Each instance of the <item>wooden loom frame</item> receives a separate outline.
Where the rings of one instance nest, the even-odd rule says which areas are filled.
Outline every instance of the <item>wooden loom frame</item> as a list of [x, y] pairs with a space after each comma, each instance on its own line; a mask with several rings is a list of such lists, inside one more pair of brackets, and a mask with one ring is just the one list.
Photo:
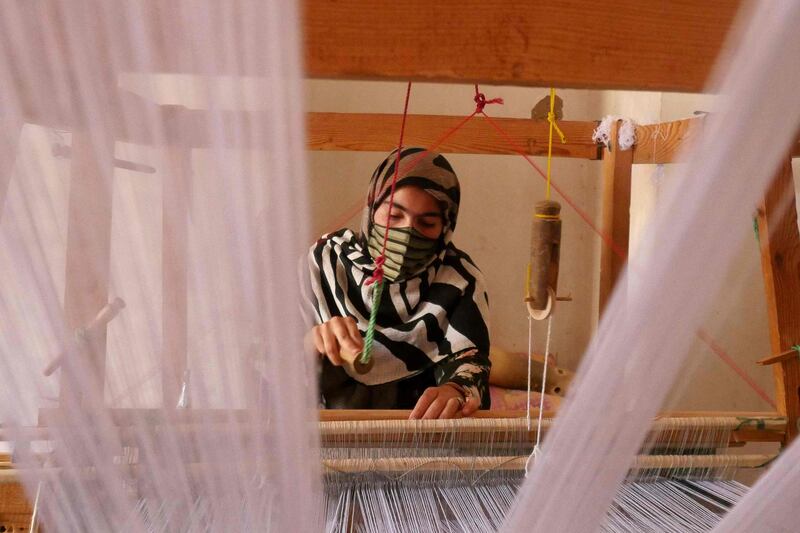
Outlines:
[[[404, 79], [466, 83], [481, 82], [515, 85], [693, 91], [701, 90], [740, 1], [734, 0], [697, 3], [690, 0], [673, 0], [668, 7], [652, 8], [632, 0], [602, 6], [590, 0], [555, 0], [542, 7], [520, 0], [468, 6], [462, 1], [449, 0], [435, 4], [413, 0], [400, 6], [388, 0], [375, 0], [368, 8], [355, 1], [305, 0], [306, 65], [310, 77], [377, 80]], [[74, 130], [68, 238], [65, 314], [70, 328], [84, 326], [108, 300], [108, 270], [99, 271], [87, 257], [107, 257], [110, 252], [110, 195], [88, 206], [80, 202], [80, 190], [102, 191], [111, 171], [114, 140], [150, 144], [147, 125], [120, 119], [113, 139], [97, 154], [76, 119], [42, 103], [22, 102], [24, 122], [0, 116], [0, 218], [21, 130], [25, 122]], [[703, 119], [690, 119], [639, 127], [638, 138], [650, 139], [656, 128], [666, 136], [655, 151], [649, 142], [622, 153], [600, 149], [590, 140], [595, 122], [560, 122], [569, 143], [555, 146], [555, 156], [603, 160], [603, 229], [627, 252], [631, 165], [673, 163], [681, 143], [691, 141]], [[757, 214], [773, 353], [781, 353], [800, 340], [800, 279], [791, 269], [800, 257], [796, 210], [778, 211], [778, 200], [791, 190], [791, 166], [783, 165]], [[174, 245], [187, 230], [184, 217], [176, 217], [165, 223], [163, 268], [165, 372], [162, 387], [166, 403], [176, 399], [180, 380], [178, 373], [186, 359], [186, 250]], [[175, 181], [164, 180], [163, 209], [185, 213], [184, 189], [191, 175], [191, 148], [207, 145], [204, 113], [175, 106], [158, 106], [122, 92], [117, 101], [120, 117], [160, 116], [170, 132], [193, 132], [190, 136], [171, 139], [168, 158]], [[308, 122], [310, 150], [388, 151], [395, 147], [400, 115], [309, 113]], [[774, 368], [779, 413], [745, 413], [741, 415], [786, 416], [786, 429], [777, 440], [787, 441], [798, 434], [800, 364], [796, 358], [778, 361]], [[508, 146], [475, 120], [438, 149], [445, 153], [510, 154]], [[532, 155], [544, 155], [547, 143], [547, 124], [526, 119], [496, 119]], [[461, 117], [412, 116], [406, 133], [407, 145], [430, 145], [436, 135], [452, 127]], [[604, 245], [601, 260], [601, 308], [605, 303], [623, 264]], [[181, 42], [172, 42], [162, 49], [156, 71], [178, 72]], [[384, 413], [327, 412], [322, 419], [391, 416]], [[154, 0], [145, 0], [146, 9], [162, 18], [175, 15]], [[231, 118], [259, 121], [258, 113], [231, 113]], [[427, 19], [414, 14], [429, 10], [435, 15]], [[794, 144], [791, 156], [800, 157], [800, 144]], [[99, 339], [100, 354], [105, 352], [105, 339]], [[619, 35], [611, 46], [606, 35]], [[100, 372], [105, 361], [97, 360], [96, 366]]]

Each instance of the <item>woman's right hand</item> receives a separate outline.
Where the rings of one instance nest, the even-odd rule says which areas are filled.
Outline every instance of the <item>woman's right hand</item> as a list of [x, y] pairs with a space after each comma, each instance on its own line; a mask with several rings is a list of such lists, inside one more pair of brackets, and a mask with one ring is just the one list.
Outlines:
[[354, 356], [363, 349], [363, 341], [355, 320], [351, 317], [333, 317], [328, 321], [313, 327], [311, 331], [312, 340], [317, 352], [327, 357], [333, 365], [340, 367], [343, 363], [343, 354]]

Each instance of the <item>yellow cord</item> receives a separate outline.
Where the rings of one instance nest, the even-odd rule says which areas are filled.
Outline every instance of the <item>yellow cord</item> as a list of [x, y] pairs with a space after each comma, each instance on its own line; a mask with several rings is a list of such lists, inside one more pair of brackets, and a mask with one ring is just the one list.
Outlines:
[[549, 129], [548, 154], [547, 161], [547, 175], [546, 198], [549, 202], [551, 195], [551, 166], [552, 156], [553, 134], [554, 128], [558, 133], [562, 143], [566, 143], [567, 139], [556, 123], [556, 119], [554, 111], [555, 99], [555, 88], [550, 88], [550, 108], [547, 117], [550, 126]]
[[[548, 154], [547, 161], [547, 178], [546, 199], [550, 201], [551, 179], [551, 166], [552, 156], [553, 134], [555, 128], [560, 137], [562, 143], [566, 143], [567, 139], [557, 124], [554, 111], [555, 101], [555, 88], [550, 88], [550, 109], [547, 116], [549, 124]], [[532, 264], [528, 263], [526, 275], [526, 285], [525, 290], [526, 298], [530, 298], [530, 286], [532, 274]], [[558, 215], [534, 214], [535, 218], [551, 220], [557, 220], [561, 217]]]

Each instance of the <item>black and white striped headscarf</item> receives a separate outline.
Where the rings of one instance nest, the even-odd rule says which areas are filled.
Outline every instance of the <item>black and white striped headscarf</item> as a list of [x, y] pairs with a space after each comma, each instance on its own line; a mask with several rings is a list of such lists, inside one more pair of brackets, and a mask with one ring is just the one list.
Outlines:
[[[443, 156], [417, 148], [406, 148], [401, 154], [397, 188], [414, 185], [423, 189], [439, 201], [443, 208], [444, 226], [439, 250], [430, 263], [419, 271], [385, 285], [378, 313], [372, 355], [375, 365], [368, 374], [350, 376], [367, 385], [375, 385], [410, 377], [436, 364], [437, 383], [456, 382], [481, 398], [488, 399], [486, 388], [489, 365], [488, 300], [482, 274], [469, 257], [450, 242], [457, 219], [460, 196], [459, 182], [451, 166]], [[321, 324], [336, 316], [352, 316], [363, 334], [367, 330], [374, 286], [364, 284], [374, 271], [374, 263], [367, 250], [367, 242], [375, 210], [389, 194], [397, 160], [396, 150], [385, 159], [372, 175], [360, 235], [345, 229], [323, 236], [311, 249], [308, 256], [311, 285], [311, 298], [317, 324]]]

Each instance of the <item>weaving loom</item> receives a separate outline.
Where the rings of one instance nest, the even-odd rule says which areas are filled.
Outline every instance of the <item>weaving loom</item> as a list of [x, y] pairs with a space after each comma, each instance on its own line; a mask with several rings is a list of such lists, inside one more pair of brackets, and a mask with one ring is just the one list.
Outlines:
[[[336, 411], [321, 413], [322, 465], [326, 495], [325, 509], [327, 531], [374, 531], [381, 530], [482, 531], [498, 529], [524, 478], [536, 431], [527, 429], [525, 418], [508, 418], [515, 413], [483, 413], [476, 419], [408, 422], [400, 411]], [[785, 437], [784, 417], [765, 418], [754, 413], [738, 417], [694, 414], [657, 419], [606, 519], [604, 531], [703, 531], [711, 529], [748, 489], [732, 479], [739, 469], [761, 468], [775, 458], [775, 454], [718, 455], [716, 450], [744, 444], [747, 440], [776, 441]], [[158, 444], [173, 438], [188, 449], [198, 449], [199, 431], [223, 438], [227, 435], [244, 436], [245, 441], [268, 440], [268, 425], [254, 425], [246, 412], [177, 411], [167, 419], [162, 411], [117, 410], [112, 415], [123, 443], [113, 462], [126, 473], [131, 488], [140, 482], [136, 469], [151, 469], [140, 443], [149, 439]], [[162, 503], [157, 507], [143, 498], [138, 505], [150, 530], [193, 530], [213, 506], [198, 496], [192, 516], [179, 515], [181, 510]], [[204, 459], [191, 452], [184, 456], [188, 475], [201, 487]], [[16, 440], [48, 440], [50, 432], [46, 426], [16, 433]], [[78, 479], [91, 486], [99, 474], [97, 468], [86, 465]], [[266, 479], [271, 475], [254, 460], [238, 466]], [[58, 412], [42, 412], [43, 425], [58, 428]], [[57, 486], [58, 468], [45, 468], [41, 477]], [[16, 473], [3, 470], [2, 486], [7, 490]], [[53, 460], [41, 454], [34, 462], [43, 465]], [[542, 429], [546, 430], [552, 422], [547, 418]], [[13, 503], [7, 492], [5, 506]], [[415, 501], [412, 509], [402, 502]], [[55, 492], [41, 496], [55, 499]]]
[[[528, 432], [524, 418], [479, 418], [468, 421], [434, 421], [426, 423], [402, 421], [323, 422], [320, 429], [323, 441], [323, 465], [328, 498], [326, 522], [330, 531], [406, 531], [482, 531], [499, 529], [525, 475], [536, 434]], [[728, 447], [732, 434], [747, 427], [762, 427], [760, 437], [777, 436], [784, 428], [784, 420], [685, 417], [658, 419], [644, 448], [649, 453], [638, 456], [607, 517], [603, 531], [703, 531], [712, 528], [728, 508], [736, 503], [747, 487], [733, 481], [731, 475], [741, 468], [759, 468], [772, 459], [769, 455], [715, 455], [713, 450]], [[411, 510], [402, 501], [414, 500]]]
[[[0, 80], [4, 80], [0, 156], [0, 219], [27, 242], [39, 243], [22, 222], [41, 212], [26, 196], [4, 213], [6, 189], [18, 152], [32, 151], [21, 138], [23, 125], [56, 129], [70, 136], [71, 147], [57, 156], [69, 158], [70, 188], [65, 215], [65, 289], [62, 303], [40, 248], [9, 247], [8, 276], [17, 267], [1, 310], [26, 325], [3, 330], [1, 370], [8, 378], [0, 438], [14, 453], [0, 458], [0, 529], [7, 531], [188, 531], [253, 530], [402, 531], [519, 531], [521, 522], [543, 531], [525, 516], [550, 497], [580, 505], [571, 495], [582, 486], [540, 491], [535, 501], [527, 491], [563, 465], [584, 460], [578, 447], [568, 461], [550, 451], [571, 452], [560, 444], [533, 460], [534, 445], [552, 430], [557, 439], [558, 412], [544, 412], [539, 431], [532, 421], [541, 411], [485, 412], [463, 420], [408, 421], [406, 411], [322, 411], [314, 422], [307, 358], [280, 355], [302, 353], [299, 322], [276, 303], [297, 300], [295, 289], [264, 281], [294, 277], [294, 261], [259, 261], [256, 252], [278, 248], [295, 258], [301, 247], [281, 239], [283, 227], [304, 237], [303, 202], [303, 133], [298, 104], [291, 104], [300, 81], [296, 7], [244, 1], [202, 9], [147, 0], [123, 7], [88, 2], [20, 3], [8, 8], [0, 24]], [[789, 445], [798, 433], [800, 363], [791, 347], [800, 337], [800, 279], [792, 268], [800, 251], [790, 158], [800, 154], [794, 138], [764, 157], [784, 162], [778, 172], [756, 177], [771, 184], [757, 213], [773, 355], [761, 363], [773, 365], [777, 384], [775, 412], [702, 412], [629, 415], [640, 420], [640, 430], [619, 431], [632, 453], [613, 454], [599, 444], [593, 460], [615, 463], [597, 474], [606, 489], [624, 478], [609, 506], [599, 496], [582, 519], [569, 506], [559, 511], [572, 526], [554, 526], [557, 531], [577, 530], [574, 524], [594, 524], [592, 508], [602, 509], [602, 531], [711, 531], [749, 489], [734, 479], [739, 471], [781, 463], [777, 453], [725, 453], [751, 442]], [[627, 253], [632, 165], [677, 163], [680, 149], [704, 142], [705, 118], [636, 127], [639, 139], [668, 138], [658, 146], [642, 143], [627, 151], [597, 145], [591, 138], [596, 122], [559, 122], [568, 140], [552, 156], [603, 161], [603, 232], [615, 245], [602, 248], [599, 305], [608, 323], [601, 331], [623, 331], [621, 296], [611, 297]], [[307, 4], [308, 75], [322, 77], [417, 78], [425, 73], [442, 82], [481, 79], [511, 83], [698, 90], [709, 69], [687, 72], [684, 78], [625, 79], [611, 69], [586, 82], [557, 67], [548, 79], [532, 73], [463, 71], [413, 64], [380, 68], [331, 56], [355, 54], [327, 27], [346, 26], [358, 6], [313, 0]], [[144, 72], [267, 78], [271, 101], [268, 111], [232, 111], [223, 105], [226, 89], [209, 89], [207, 110], [153, 102], [117, 86], [125, 75]], [[410, 115], [405, 144], [428, 146], [443, 132], [462, 126], [436, 148], [443, 153], [510, 154], [522, 145], [525, 156], [546, 154], [548, 122], [497, 118], [495, 124], [511, 139], [487, 141], [477, 123], [450, 116]], [[159, 307], [143, 295], [153, 278], [131, 259], [132, 285], [113, 277], [109, 264], [125, 264], [112, 253], [112, 211], [163, 216], [160, 250], [161, 310], [137, 314], [137, 309]], [[395, 148], [398, 115], [308, 113], [306, 146], [312, 150], [387, 151]], [[151, 167], [120, 155], [115, 144], [148, 146], [171, 178], [159, 181], [161, 206], [136, 210], [113, 192], [113, 167], [146, 174]], [[157, 352], [156, 373], [147, 375], [147, 361], [106, 359], [112, 343], [126, 345], [122, 353]], [[131, 249], [114, 251], [120, 257], [159, 247], [134, 228]], [[16, 171], [23, 177], [60, 174], [34, 153], [35, 166]], [[111, 325], [136, 323], [153, 338], [111, 335]], [[199, 372], [189, 373], [192, 345], [214, 354]], [[779, 134], [797, 124], [791, 111], [777, 111], [765, 103], [764, 117], [787, 116]], [[40, 338], [36, 358], [14, 353], [26, 338]], [[134, 395], [154, 374], [159, 382], [148, 394]], [[482, 21], [486, 28], [504, 26], [502, 13]], [[787, 37], [774, 46], [800, 49], [799, 39]], [[579, 379], [570, 397], [597, 384]], [[521, 11], [533, 21], [536, 13], [514, 3], [504, 9]], [[271, 181], [252, 177], [252, 168], [263, 169]], [[192, 339], [221, 324], [208, 340]], [[236, 97], [259, 101], [243, 89]], [[194, 265], [190, 258], [207, 260], [209, 267]], [[396, 26], [413, 23], [400, 13]], [[43, 22], [44, 38], [31, 39]], [[254, 21], [269, 21], [262, 33]], [[34, 302], [15, 308], [15, 299]], [[96, 24], [104, 31], [83, 33]]]

